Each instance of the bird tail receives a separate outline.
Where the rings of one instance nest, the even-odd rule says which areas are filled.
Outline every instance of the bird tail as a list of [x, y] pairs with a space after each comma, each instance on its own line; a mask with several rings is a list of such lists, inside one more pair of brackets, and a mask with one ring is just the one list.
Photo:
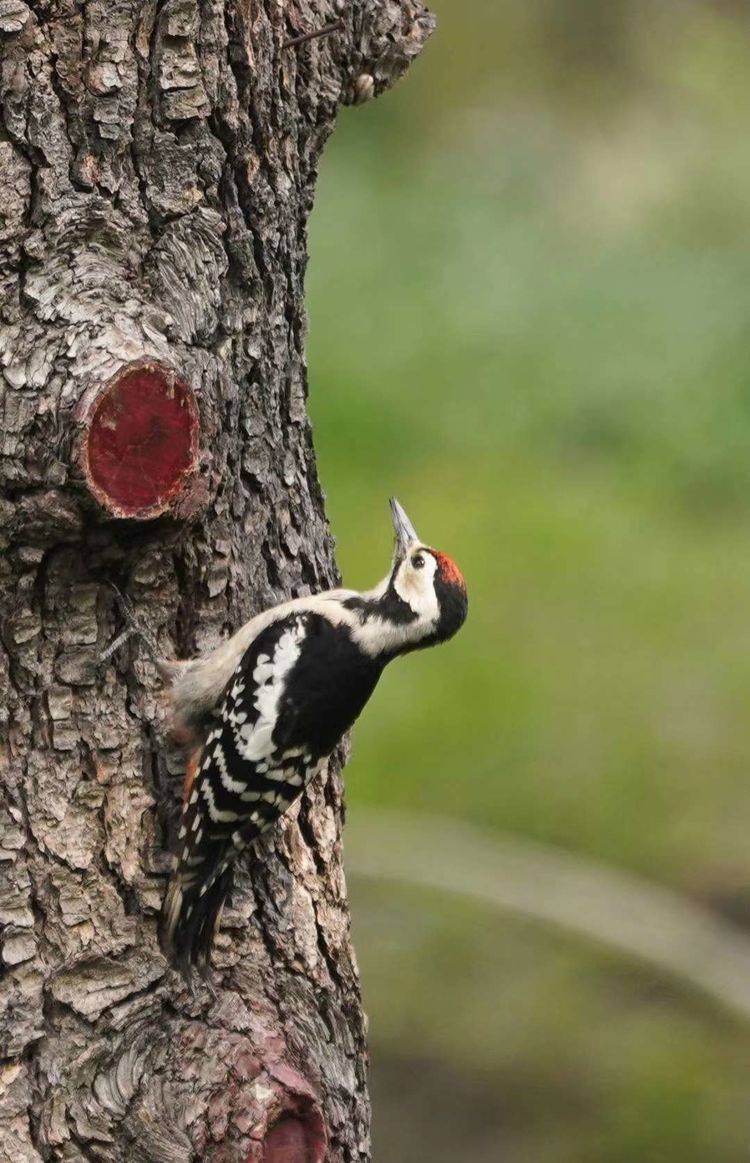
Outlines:
[[194, 967], [204, 977], [207, 973], [210, 954], [224, 904], [232, 885], [233, 866], [220, 860], [220, 853], [207, 853], [207, 860], [198, 870], [178, 867], [172, 875], [163, 904], [159, 930], [160, 945], [167, 959], [179, 969], [189, 981]]

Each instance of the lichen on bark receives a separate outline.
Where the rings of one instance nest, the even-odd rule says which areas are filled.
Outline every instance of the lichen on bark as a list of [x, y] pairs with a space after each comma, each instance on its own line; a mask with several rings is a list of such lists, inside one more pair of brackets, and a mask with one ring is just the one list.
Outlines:
[[[170, 828], [180, 780], [179, 762], [160, 738], [159, 682], [152, 660], [134, 638], [103, 663], [100, 656], [122, 625], [113, 584], [127, 596], [165, 656], [184, 657], [212, 645], [265, 605], [330, 584], [337, 577], [306, 411], [303, 280], [317, 162], [340, 106], [376, 95], [402, 73], [432, 30], [431, 16], [414, 0], [159, 0], [0, 1], [0, 911], [0, 1160], [262, 1160], [269, 1137], [301, 1142], [309, 1157], [340, 1161], [370, 1158], [365, 1035], [341, 857], [342, 783], [338, 760], [243, 867], [215, 951], [215, 989], [190, 994], [159, 953], [154, 928], [164, 888]], [[200, 432], [198, 464], [183, 502], [152, 520], [114, 520], [88, 489], [81, 461], [81, 400], [138, 360], [173, 369], [196, 395]], [[329, 23], [341, 23], [337, 33], [284, 50], [284, 42]]]

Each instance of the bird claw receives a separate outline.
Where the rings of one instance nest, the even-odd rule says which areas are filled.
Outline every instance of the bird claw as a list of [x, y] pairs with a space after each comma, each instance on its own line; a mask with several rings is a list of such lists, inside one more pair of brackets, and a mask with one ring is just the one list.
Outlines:
[[136, 636], [140, 638], [152, 658], [156, 661], [158, 656], [158, 647], [152, 631], [139, 621], [133, 604], [130, 598], [123, 594], [113, 582], [108, 582], [114, 593], [119, 610], [126, 624], [124, 629], [99, 656], [99, 664], [105, 663], [130, 637]]

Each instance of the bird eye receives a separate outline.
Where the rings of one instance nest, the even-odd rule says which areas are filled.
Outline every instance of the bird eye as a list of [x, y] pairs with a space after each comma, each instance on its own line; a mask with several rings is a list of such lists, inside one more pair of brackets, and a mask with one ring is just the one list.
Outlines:
[[425, 563], [424, 555], [420, 554], [415, 554], [412, 559], [412, 565], [414, 569], [422, 569]]

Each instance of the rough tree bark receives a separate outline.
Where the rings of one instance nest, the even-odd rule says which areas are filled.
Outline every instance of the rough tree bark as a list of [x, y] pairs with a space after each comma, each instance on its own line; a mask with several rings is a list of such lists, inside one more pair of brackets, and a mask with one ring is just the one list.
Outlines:
[[[155, 935], [181, 770], [159, 734], [159, 682], [148, 652], [133, 638], [103, 663], [99, 657], [123, 624], [111, 582], [128, 597], [165, 656], [184, 657], [215, 643], [264, 605], [332, 583], [336, 574], [306, 413], [303, 278], [317, 160], [340, 106], [374, 96], [402, 73], [431, 30], [431, 17], [416, 0], [38, 0], [0, 0], [0, 364], [0, 945], [0, 1160], [362, 1160], [370, 1157], [364, 1028], [341, 861], [342, 781], [335, 765], [254, 859], [245, 863], [215, 951], [216, 990], [190, 994], [159, 953]], [[321, 39], [287, 43], [330, 23], [340, 27]]]

